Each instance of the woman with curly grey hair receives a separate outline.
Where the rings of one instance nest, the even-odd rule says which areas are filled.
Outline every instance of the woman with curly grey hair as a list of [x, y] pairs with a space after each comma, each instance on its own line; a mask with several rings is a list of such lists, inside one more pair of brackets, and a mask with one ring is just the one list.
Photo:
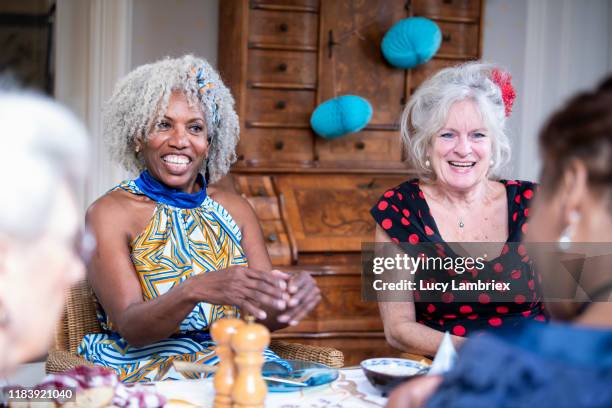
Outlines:
[[[422, 84], [413, 95], [404, 110], [401, 121], [401, 134], [406, 153], [419, 176], [385, 192], [371, 212], [377, 223], [376, 242], [401, 244], [405, 250], [425, 251], [428, 243], [435, 251], [434, 257], [456, 256], [446, 242], [488, 242], [488, 252], [494, 255], [468, 272], [458, 268], [420, 268], [414, 276], [418, 288], [406, 302], [379, 302], [387, 340], [393, 347], [418, 354], [433, 355], [441, 342], [444, 332], [450, 332], [455, 343], [461, 343], [464, 337], [482, 330], [493, 330], [514, 325], [526, 319], [546, 320], [534, 273], [521, 246], [511, 244], [520, 242], [527, 227], [528, 207], [535, 190], [534, 183], [517, 180], [499, 180], [499, 174], [510, 159], [510, 146], [505, 131], [505, 124], [515, 96], [508, 74], [493, 65], [476, 62], [472, 62], [442, 70]], [[486, 288], [473, 291], [455, 290], [457, 282], [476, 284], [492, 281], [511, 282], [511, 290], [502, 297], [497, 291]], [[428, 290], [424, 283], [437, 286], [438, 290]]]
[[[272, 269], [258, 221], [250, 205], [243, 198], [210, 185], [225, 175], [234, 159], [239, 129], [232, 96], [212, 67], [204, 60], [189, 55], [176, 59], [166, 59], [137, 68], [118, 83], [105, 111], [105, 137], [112, 156], [128, 170], [140, 173], [139, 177], [122, 183], [96, 201], [88, 210], [87, 217], [99, 245], [89, 268], [89, 279], [99, 302], [98, 315], [105, 333], [86, 335], [77, 351], [91, 362], [114, 369], [123, 381], [130, 382], [182, 378], [171, 368], [173, 360], [186, 360], [215, 364], [217, 359], [208, 331], [212, 323], [230, 311], [252, 314], [271, 329], [297, 324], [320, 300], [319, 290], [308, 273], [293, 275]], [[271, 351], [265, 351], [268, 359], [278, 359]]]

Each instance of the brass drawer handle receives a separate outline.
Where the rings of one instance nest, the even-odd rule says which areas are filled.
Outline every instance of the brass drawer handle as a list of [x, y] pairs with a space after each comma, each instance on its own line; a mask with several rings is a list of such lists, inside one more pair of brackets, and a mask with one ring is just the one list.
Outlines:
[[363, 141], [359, 141], [355, 143], [355, 148], [358, 150], [364, 150], [365, 148], [365, 143]]
[[450, 33], [446, 33], [444, 34], [443, 35], [443, 41], [446, 42], [450, 42], [452, 38]]
[[287, 24], [285, 23], [281, 23], [279, 26], [279, 30], [282, 32], [287, 32], [289, 28]]
[[277, 150], [282, 150], [284, 147], [284, 142], [279, 140], [275, 142], [274, 147]]
[[287, 64], [283, 63], [280, 63], [278, 66], [278, 70], [281, 72], [286, 72], [288, 67], [287, 68]]
[[282, 101], [278, 101], [275, 106], [277, 110], [282, 110], [286, 108], [286, 102], [281, 100]]
[[373, 178], [370, 182], [362, 184], [359, 184], [356, 186], [360, 189], [365, 190], [370, 190], [377, 189], [381, 187], [379, 184], [376, 184], [376, 180], [374, 179]]
[[276, 242], [278, 239], [277, 235], [274, 233], [272, 233], [267, 236], [267, 240], [270, 242]]

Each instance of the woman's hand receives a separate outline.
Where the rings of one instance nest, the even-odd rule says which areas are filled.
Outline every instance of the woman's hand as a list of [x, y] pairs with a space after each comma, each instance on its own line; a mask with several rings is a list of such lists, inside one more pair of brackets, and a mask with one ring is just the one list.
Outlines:
[[192, 278], [196, 287], [194, 295], [198, 301], [203, 301], [214, 304], [236, 305], [245, 313], [251, 314], [262, 321], [268, 316], [266, 310], [284, 311], [290, 298], [287, 290], [291, 275], [278, 270], [266, 272], [243, 266], [232, 266], [226, 269], [204, 273]]
[[[282, 323], [286, 323], [292, 326], [296, 325], [313, 309], [314, 309], [321, 299], [320, 291], [315, 281], [308, 272], [304, 271], [290, 276], [288, 280], [288, 292], [289, 298], [287, 304], [287, 310], [278, 317], [278, 322]], [[271, 272], [280, 272], [274, 270]]]

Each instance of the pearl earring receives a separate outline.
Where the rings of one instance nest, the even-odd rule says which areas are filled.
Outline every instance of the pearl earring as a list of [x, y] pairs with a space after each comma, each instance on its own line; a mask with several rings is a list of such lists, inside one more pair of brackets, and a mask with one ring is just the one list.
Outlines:
[[491, 167], [494, 166], [495, 163], [493, 159], [492, 161], [491, 159], [490, 164]]
[[570, 214], [570, 220], [569, 224], [565, 227], [560, 236], [558, 240], [558, 247], [561, 251], [566, 252], [571, 248], [572, 242], [571, 236], [573, 234], [576, 223], [579, 221], [580, 217], [579, 213], [577, 211], [573, 211]]
[[425, 165], [428, 169], [430, 166], [430, 161], [428, 160], [425, 161]]
[[0, 304], [0, 328], [4, 328], [8, 327], [9, 323], [10, 323], [10, 319], [7, 312], [1, 302]]

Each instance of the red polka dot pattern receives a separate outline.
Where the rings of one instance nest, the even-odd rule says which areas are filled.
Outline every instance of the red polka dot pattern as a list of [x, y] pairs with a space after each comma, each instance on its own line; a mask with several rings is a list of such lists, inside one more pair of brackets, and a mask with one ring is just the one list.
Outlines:
[[461, 305], [459, 309], [460, 313], [464, 314], [468, 314], [472, 312], [473, 310], [471, 306], [467, 305]]
[[[415, 320], [437, 330], [448, 331], [457, 336], [465, 336], [481, 330], [492, 330], [499, 327], [512, 326], [525, 319], [546, 320], [547, 316], [540, 301], [541, 297], [537, 292], [536, 277], [530, 263], [527, 248], [519, 243], [528, 227], [529, 206], [535, 194], [536, 186], [532, 183], [516, 180], [503, 181], [506, 187], [508, 213], [506, 217], [508, 224], [508, 242], [503, 247], [499, 257], [486, 262], [483, 270], [469, 268], [461, 274], [451, 268], [440, 270], [420, 270], [414, 277], [424, 282], [450, 282], [451, 278], [457, 282], [494, 281], [511, 283], [511, 290], [509, 294], [499, 291], [475, 293], [467, 302], [460, 291], [447, 290], [443, 293], [436, 291], [414, 291]], [[436, 243], [432, 253], [419, 247], [419, 251], [425, 254], [424, 258], [433, 256], [444, 257], [455, 255], [442, 239], [418, 180], [411, 180], [385, 192], [371, 210], [372, 216], [395, 243], [408, 243], [414, 245], [425, 243]], [[505, 296], [506, 302], [498, 302], [499, 296]]]

